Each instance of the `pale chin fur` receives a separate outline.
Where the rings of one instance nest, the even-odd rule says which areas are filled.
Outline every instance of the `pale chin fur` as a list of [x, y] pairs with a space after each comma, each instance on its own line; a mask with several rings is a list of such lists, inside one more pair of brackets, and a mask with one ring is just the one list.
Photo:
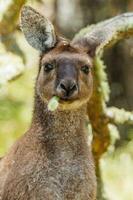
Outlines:
[[[59, 105], [55, 111], [59, 110], [60, 111], [64, 111], [62, 110], [66, 111], [69, 110], [67, 111], [72, 110], [76, 110], [83, 106], [83, 105], [87, 104], [88, 100], [89, 102], [90, 97], [87, 98], [89, 99], [83, 99], [85, 100], [81, 99], [83, 100], [79, 99], [73, 100], [72, 102], [70, 101], [65, 101], [65, 100], [61, 102], [59, 102]], [[40, 96], [43, 102], [47, 104], [48, 106], [49, 101], [50, 100], [48, 100], [44, 97]], [[54, 112], [53, 110], [52, 112]]]
[[80, 101], [82, 100], [75, 100], [71, 103], [67, 102], [59, 103], [59, 107], [56, 109], [61, 110], [74, 110], [78, 109], [84, 105], [85, 104], [87, 104], [88, 100]]

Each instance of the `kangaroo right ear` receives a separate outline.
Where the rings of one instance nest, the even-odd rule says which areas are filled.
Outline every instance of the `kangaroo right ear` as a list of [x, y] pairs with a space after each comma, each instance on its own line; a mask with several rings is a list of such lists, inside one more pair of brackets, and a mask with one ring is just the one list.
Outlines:
[[51, 23], [49, 20], [40, 14], [32, 8], [28, 6], [24, 6], [21, 11], [21, 27], [26, 39], [30, 45], [36, 49], [44, 52], [45, 51], [55, 46], [56, 40], [56, 36], [53, 25]]

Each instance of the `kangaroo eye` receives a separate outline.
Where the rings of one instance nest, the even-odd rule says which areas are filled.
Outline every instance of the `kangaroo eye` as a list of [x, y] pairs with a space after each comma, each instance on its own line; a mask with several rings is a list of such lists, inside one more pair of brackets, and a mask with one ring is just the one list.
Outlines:
[[81, 71], [85, 73], [86, 74], [88, 74], [90, 71], [90, 67], [87, 65], [85, 65], [81, 67]]
[[54, 69], [54, 64], [48, 63], [47, 62], [44, 66], [44, 71], [47, 72], [48, 72]]

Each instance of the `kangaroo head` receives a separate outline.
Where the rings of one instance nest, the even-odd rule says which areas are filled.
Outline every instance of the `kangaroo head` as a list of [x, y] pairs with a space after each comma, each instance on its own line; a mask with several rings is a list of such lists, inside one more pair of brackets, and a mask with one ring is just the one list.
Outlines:
[[59, 36], [56, 33], [52, 24], [43, 16], [30, 7], [24, 6], [21, 13], [21, 26], [24, 34], [27, 40], [31, 46], [35, 48], [41, 52], [40, 66], [38, 75], [37, 79], [36, 88], [37, 93], [43, 101], [47, 102], [54, 96], [58, 96], [60, 99], [59, 104], [59, 108], [64, 109], [75, 109], [88, 102], [92, 93], [93, 84], [92, 71], [92, 55], [94, 54], [95, 48], [91, 48], [86, 45], [85, 41], [81, 40], [75, 41], [69, 41]]

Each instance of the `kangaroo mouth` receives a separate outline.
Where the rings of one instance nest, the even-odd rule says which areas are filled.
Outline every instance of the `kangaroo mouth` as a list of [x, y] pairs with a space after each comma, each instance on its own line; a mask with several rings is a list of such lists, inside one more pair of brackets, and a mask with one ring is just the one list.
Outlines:
[[59, 103], [64, 104], [64, 103], [69, 104], [73, 103], [75, 101], [80, 99], [76, 98], [72, 98], [66, 97], [62, 97], [59, 99]]
[[62, 110], [70, 110], [77, 109], [82, 106], [85, 102], [81, 101], [79, 98], [73, 99], [63, 99], [65, 98], [59, 100], [59, 108]]
[[[76, 97], [75, 98], [73, 97], [74, 98], [70, 97], [72, 98], [65, 97], [61, 97], [53, 95], [53, 99], [55, 96], [58, 100], [57, 99], [58, 103], [57, 102], [59, 110], [70, 110], [74, 108], [78, 108], [81, 103], [80, 99]], [[48, 104], [49, 109], [52, 110], [53, 108], [54, 106], [55, 108], [55, 103], [56, 102], [52, 101]]]

